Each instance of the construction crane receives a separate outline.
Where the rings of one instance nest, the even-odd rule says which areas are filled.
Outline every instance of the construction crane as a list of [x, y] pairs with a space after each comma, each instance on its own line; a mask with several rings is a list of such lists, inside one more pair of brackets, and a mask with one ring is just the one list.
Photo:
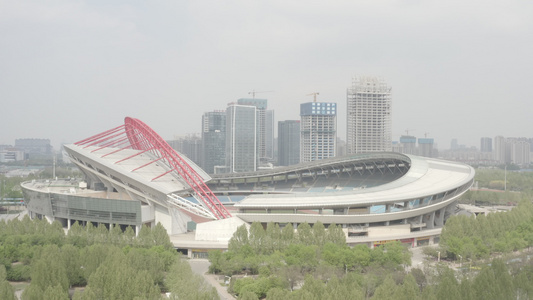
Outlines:
[[429, 133], [430, 132], [425, 132], [424, 135], [425, 138], [427, 138], [427, 136]]
[[255, 94], [258, 93], [265, 93], [274, 92], [272, 91], [255, 91], [255, 89], [247, 93], [250, 94], [251, 94], [253, 99], [255, 99]]
[[415, 129], [407, 129], [405, 130], [407, 137], [409, 135], [409, 131], [415, 131]]
[[314, 101], [312, 102], [316, 102], [316, 96], [319, 95], [319, 92], [315, 92], [313, 93], [307, 94], [307, 96], [313, 95], [314, 97]]

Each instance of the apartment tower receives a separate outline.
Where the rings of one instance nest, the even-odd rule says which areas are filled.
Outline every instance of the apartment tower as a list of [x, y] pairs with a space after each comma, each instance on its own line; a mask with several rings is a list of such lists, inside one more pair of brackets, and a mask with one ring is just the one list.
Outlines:
[[386, 151], [392, 151], [391, 122], [391, 89], [382, 78], [368, 76], [354, 77], [352, 86], [347, 89], [347, 154]]

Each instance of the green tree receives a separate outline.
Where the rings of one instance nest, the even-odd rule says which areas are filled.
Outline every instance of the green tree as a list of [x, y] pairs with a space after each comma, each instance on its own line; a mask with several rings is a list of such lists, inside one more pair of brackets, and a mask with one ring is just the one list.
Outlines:
[[59, 285], [55, 285], [57, 286], [50, 286], [45, 290], [43, 295], [43, 299], [50, 300], [69, 300], [69, 296], [68, 292], [63, 290], [63, 288]]

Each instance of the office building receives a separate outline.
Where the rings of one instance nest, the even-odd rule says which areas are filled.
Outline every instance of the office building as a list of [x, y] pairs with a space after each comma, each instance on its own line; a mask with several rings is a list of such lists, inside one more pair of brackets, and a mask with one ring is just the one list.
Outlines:
[[347, 154], [370, 152], [392, 151], [391, 138], [391, 89], [384, 80], [376, 77], [363, 76], [354, 78], [352, 87], [348, 88], [347, 93]]
[[300, 105], [300, 113], [301, 119], [300, 128], [301, 132], [300, 139], [300, 162], [306, 162], [318, 160], [334, 157], [336, 153], [336, 136], [337, 120], [336, 103], [318, 102], [309, 102]]
[[284, 121], [278, 121], [278, 164], [281, 166], [287, 166], [296, 164], [300, 162], [300, 120], [288, 120]]
[[274, 121], [273, 123], [274, 114], [272, 110], [267, 110], [267, 99], [245, 98], [237, 99], [237, 104], [256, 107], [256, 127], [257, 131], [256, 136], [257, 147], [256, 145], [257, 153], [258, 163], [265, 163], [273, 159], [273, 141]]
[[241, 105], [234, 103], [230, 103], [226, 111], [226, 165], [227, 171], [231, 173], [256, 171], [258, 159], [257, 153], [257, 110], [256, 106]]
[[224, 166], [226, 157], [225, 151], [226, 139], [226, 111], [214, 111], [212, 112], [206, 112], [202, 117], [202, 153], [201, 166], [207, 173], [212, 174], [216, 173], [214, 168], [217, 166]]

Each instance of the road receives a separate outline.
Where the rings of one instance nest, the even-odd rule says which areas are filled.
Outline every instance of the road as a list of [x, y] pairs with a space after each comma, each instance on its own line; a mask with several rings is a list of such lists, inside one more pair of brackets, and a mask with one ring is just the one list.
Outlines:
[[212, 275], [207, 273], [210, 263], [207, 259], [189, 259], [189, 263], [193, 272], [202, 276], [203, 276], [206, 281], [211, 285], [216, 288], [221, 300], [233, 300], [235, 299], [232, 295], [227, 292], [226, 287], [222, 286], [217, 279], [219, 275]]

